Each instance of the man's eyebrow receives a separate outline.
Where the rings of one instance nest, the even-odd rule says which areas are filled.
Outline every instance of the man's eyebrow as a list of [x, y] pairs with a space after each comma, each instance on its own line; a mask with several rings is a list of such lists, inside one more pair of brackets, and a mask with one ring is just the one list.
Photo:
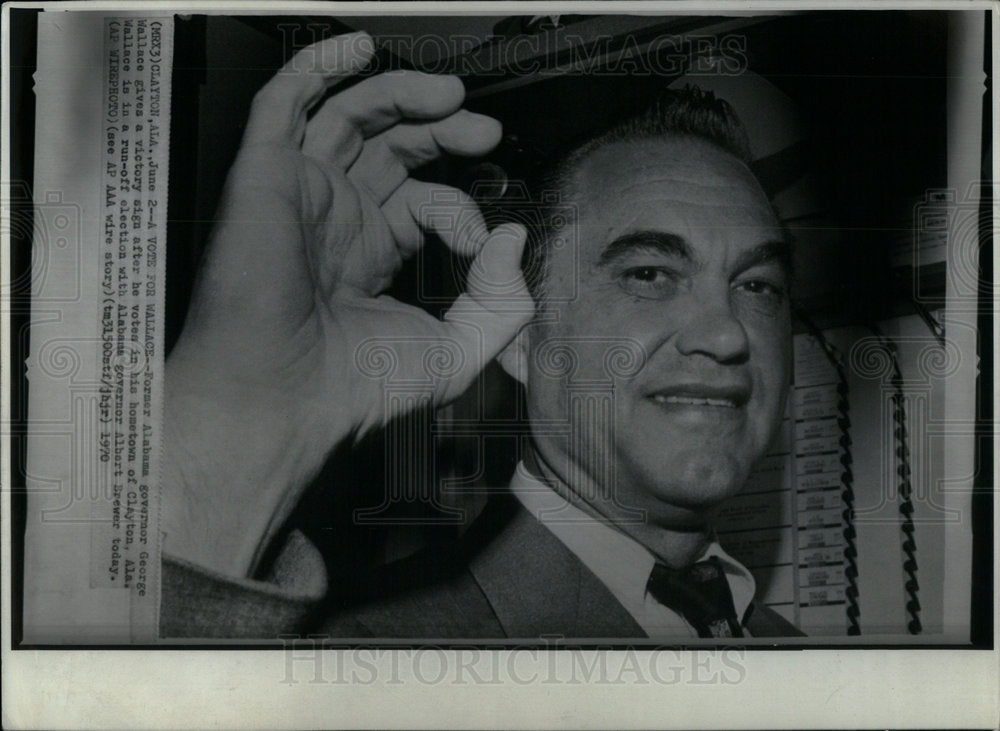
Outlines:
[[618, 259], [638, 251], [656, 252], [671, 257], [689, 260], [694, 258], [691, 247], [683, 237], [668, 232], [652, 230], [643, 230], [626, 233], [608, 244], [602, 252], [598, 262], [600, 266], [608, 265]]
[[732, 265], [732, 271], [739, 273], [758, 265], [774, 262], [778, 263], [788, 275], [792, 274], [793, 268], [792, 243], [786, 237], [765, 242], [738, 254]]
[[[646, 251], [659, 253], [664, 255], [693, 262], [695, 256], [689, 243], [680, 235], [650, 229], [626, 233], [608, 244], [600, 256], [598, 264], [604, 266], [632, 253]], [[743, 252], [737, 256], [732, 265], [732, 271], [741, 272], [758, 265], [776, 261], [790, 276], [793, 270], [792, 242], [786, 237], [767, 241]]]

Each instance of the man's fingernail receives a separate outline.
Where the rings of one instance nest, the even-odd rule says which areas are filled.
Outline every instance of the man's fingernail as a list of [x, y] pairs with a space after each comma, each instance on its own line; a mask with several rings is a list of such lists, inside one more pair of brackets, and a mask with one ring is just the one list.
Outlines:
[[502, 226], [503, 230], [501, 234], [516, 241], [523, 239], [526, 235], [526, 230], [520, 225], [511, 223], [507, 223]]
[[371, 35], [364, 31], [357, 31], [352, 33], [341, 35], [327, 40], [337, 42], [346, 47], [347, 50], [365, 54], [373, 54], [377, 48], [374, 40]]

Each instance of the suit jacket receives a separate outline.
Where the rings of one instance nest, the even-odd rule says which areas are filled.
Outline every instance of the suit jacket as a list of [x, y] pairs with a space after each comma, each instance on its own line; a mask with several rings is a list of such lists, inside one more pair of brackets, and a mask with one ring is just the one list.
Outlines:
[[[570, 639], [647, 639], [646, 633], [604, 585], [568, 548], [509, 495], [489, 507], [460, 540], [444, 546], [434, 546], [379, 570], [365, 580], [327, 593], [324, 567], [318, 552], [299, 534], [294, 535], [264, 581], [235, 581], [165, 556], [163, 567], [161, 610], [161, 636], [273, 639], [288, 634], [315, 634], [344, 639], [373, 638], [435, 640], [517, 639], [538, 642], [543, 636]], [[743, 624], [753, 637], [801, 636], [801, 632], [774, 611], [752, 602]]]

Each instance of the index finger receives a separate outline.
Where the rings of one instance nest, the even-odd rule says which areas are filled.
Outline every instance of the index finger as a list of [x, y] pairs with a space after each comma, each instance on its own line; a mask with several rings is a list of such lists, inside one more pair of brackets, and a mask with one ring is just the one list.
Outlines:
[[361, 151], [364, 141], [405, 120], [433, 120], [445, 118], [459, 109], [465, 97], [465, 88], [456, 76], [428, 74], [409, 70], [397, 70], [373, 76], [331, 97], [318, 109], [309, 122], [303, 147], [305, 153], [317, 159], [335, 161], [344, 168], [350, 165]]
[[244, 137], [244, 144], [277, 143], [297, 146], [301, 144], [305, 133], [308, 112], [322, 97], [331, 85], [361, 70], [370, 61], [376, 50], [371, 37], [363, 31], [327, 38], [297, 52], [258, 92], [254, 98]]

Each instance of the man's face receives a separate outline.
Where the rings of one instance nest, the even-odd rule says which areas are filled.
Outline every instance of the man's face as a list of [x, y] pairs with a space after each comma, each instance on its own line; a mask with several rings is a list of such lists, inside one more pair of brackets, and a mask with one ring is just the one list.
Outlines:
[[[788, 251], [771, 206], [748, 168], [736, 159], [700, 141], [678, 138], [615, 143], [597, 150], [581, 163], [574, 189], [579, 218], [567, 238], [576, 244], [552, 249], [544, 288], [551, 303], [527, 334], [527, 400], [538, 456], [571, 488], [606, 515], [630, 509], [645, 509], [648, 522], [690, 525], [714, 505], [737, 492], [767, 448], [782, 417], [790, 363]], [[557, 357], [559, 347], [571, 349], [577, 362], [571, 375], [567, 359]], [[613, 357], [623, 346], [638, 357], [631, 365]]]

